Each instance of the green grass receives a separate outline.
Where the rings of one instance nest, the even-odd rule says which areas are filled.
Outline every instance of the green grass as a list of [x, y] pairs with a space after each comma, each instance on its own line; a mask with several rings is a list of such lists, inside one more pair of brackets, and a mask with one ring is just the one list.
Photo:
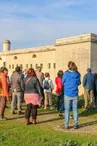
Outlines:
[[6, 121], [4, 122], [0, 122], [0, 146], [32, 146], [45, 146], [49, 145], [52, 146], [56, 146], [60, 144], [62, 140], [74, 140], [79, 142], [80, 143], [84, 143], [84, 142], [97, 140], [97, 136], [85, 135], [86, 136], [82, 135], [83, 136], [76, 134], [65, 133], [57, 131], [56, 131], [52, 129], [48, 126], [44, 125], [38, 125], [40, 124], [34, 125], [30, 125], [28, 126], [24, 125], [22, 121]]
[[[12, 118], [12, 117], [14, 118], [7, 121], [0, 121], [0, 146], [66, 146], [64, 143], [64, 141], [70, 140], [75, 141], [79, 143], [77, 146], [81, 146], [83, 145], [81, 144], [86, 143], [92, 141], [97, 141], [97, 134], [93, 134], [91, 131], [91, 134], [81, 133], [76, 133], [76, 129], [74, 132], [70, 132], [69, 130], [66, 132], [59, 130], [55, 130], [56, 125], [60, 125], [63, 123], [63, 119], [60, 119], [60, 118], [56, 112], [57, 111], [53, 111], [45, 110], [41, 108], [38, 111], [38, 113], [39, 123], [35, 125], [31, 125], [27, 126], [24, 124], [24, 117], [22, 116], [18, 116], [20, 117], [16, 119], [16, 118], [18, 115], [11, 116], [10, 112], [10, 108], [6, 110], [6, 113], [7, 117]], [[97, 109], [93, 110], [92, 108], [89, 112], [84, 111], [83, 109], [79, 109], [79, 116], [82, 117], [87, 117], [88, 119], [88, 120], [92, 118], [95, 122], [97, 118]], [[79, 120], [79, 123], [83, 123], [87, 122], [85, 120], [83, 121]], [[45, 119], [47, 116], [47, 118], [50, 117], [51, 115], [51, 121]], [[72, 144], [68, 144], [68, 146], [73, 146], [75, 145]], [[86, 146], [90, 146], [86, 144], [82, 146]], [[84, 102], [82, 100], [78, 102]], [[71, 123], [73, 123], [73, 120], [71, 120]], [[94, 126], [95, 128], [95, 124], [94, 122]], [[95, 145], [89, 145], [92, 146], [94, 146]], [[47, 122], [44, 122], [45, 121]]]

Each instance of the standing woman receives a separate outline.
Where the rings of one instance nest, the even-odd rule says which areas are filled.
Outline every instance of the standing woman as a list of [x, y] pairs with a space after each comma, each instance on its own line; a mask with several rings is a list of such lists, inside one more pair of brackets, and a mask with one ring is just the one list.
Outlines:
[[30, 122], [30, 113], [32, 117], [32, 124], [36, 124], [37, 112], [37, 108], [39, 104], [40, 106], [43, 95], [41, 89], [41, 87], [39, 81], [36, 76], [36, 74], [33, 68], [29, 68], [31, 69], [28, 69], [27, 73], [27, 77], [24, 78], [25, 89], [24, 94], [24, 99], [27, 105], [27, 108], [25, 114], [25, 123], [27, 126]]
[[63, 93], [62, 88], [63, 90], [62, 85], [62, 81], [63, 71], [61, 70], [59, 70], [57, 74], [57, 77], [55, 78], [56, 90], [57, 104], [56, 102], [57, 108], [58, 113], [60, 110], [61, 105], [63, 101], [62, 91]]
[[80, 81], [80, 74], [77, 70], [77, 68], [74, 62], [70, 61], [68, 64], [68, 69], [64, 74], [62, 79], [62, 83], [64, 87], [64, 94], [65, 110], [65, 116], [64, 125], [61, 127], [64, 128], [68, 129], [69, 127], [70, 111], [71, 103], [72, 105], [74, 120], [74, 129], [75, 129], [79, 128], [78, 123], [78, 86], [79, 86], [81, 82]]

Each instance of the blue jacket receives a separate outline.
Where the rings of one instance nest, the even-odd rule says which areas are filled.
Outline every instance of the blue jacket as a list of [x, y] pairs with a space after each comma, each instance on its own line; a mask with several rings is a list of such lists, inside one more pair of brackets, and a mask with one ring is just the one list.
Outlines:
[[83, 82], [83, 87], [87, 89], [94, 89], [95, 82], [95, 78], [93, 73], [88, 73], [84, 75]]
[[78, 86], [79, 86], [81, 82], [80, 81], [80, 74], [78, 72], [74, 71], [69, 71], [69, 70], [65, 72], [62, 79], [62, 83], [64, 87], [64, 95], [71, 97], [75, 97], [78, 96]]

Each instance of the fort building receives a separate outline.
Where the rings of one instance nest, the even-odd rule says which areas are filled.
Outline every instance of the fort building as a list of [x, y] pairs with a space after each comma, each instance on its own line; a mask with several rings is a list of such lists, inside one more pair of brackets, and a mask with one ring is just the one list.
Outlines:
[[[81, 80], [83, 79], [83, 75], [86, 73], [86, 69], [89, 67], [93, 69], [92, 70], [94, 73], [97, 72], [97, 35], [92, 33], [88, 33], [90, 34], [84, 34], [76, 36], [69, 37], [65, 38], [57, 39], [55, 44], [53, 45], [43, 46], [31, 48], [27, 48], [15, 50], [11, 50], [11, 43], [9, 40], [5, 40], [3, 44], [3, 50], [4, 51], [0, 52], [0, 66], [6, 66], [8, 69], [10, 74], [14, 71], [16, 66], [18, 65], [22, 65], [23, 67], [23, 69], [27, 69], [31, 67], [32, 67], [35, 69], [38, 67], [36, 66], [40, 66], [44, 69], [41, 70], [45, 73], [45, 72], [49, 72], [52, 80], [54, 81], [58, 71], [58, 70], [62, 69], [60, 70], [66, 71], [67, 69], [67, 65], [69, 61], [74, 61], [76, 64], [78, 68], [78, 70], [81, 74]], [[83, 92], [83, 89], [82, 84], [80, 87], [79, 85], [80, 94], [84, 93]]]

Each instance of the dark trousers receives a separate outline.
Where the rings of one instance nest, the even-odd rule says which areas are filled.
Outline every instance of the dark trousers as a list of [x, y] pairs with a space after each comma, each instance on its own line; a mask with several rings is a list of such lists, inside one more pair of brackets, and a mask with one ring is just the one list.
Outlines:
[[30, 118], [30, 113], [32, 117], [32, 119], [36, 119], [37, 115], [37, 105], [27, 104], [27, 108], [25, 114], [25, 118], [27, 118], [25, 119]]
[[0, 116], [1, 118], [4, 117], [4, 113], [6, 105], [6, 97], [2, 96], [0, 96]]
[[57, 103], [56, 101], [57, 109], [59, 111], [61, 106], [64, 102], [64, 96], [61, 94], [56, 94], [57, 98]]

